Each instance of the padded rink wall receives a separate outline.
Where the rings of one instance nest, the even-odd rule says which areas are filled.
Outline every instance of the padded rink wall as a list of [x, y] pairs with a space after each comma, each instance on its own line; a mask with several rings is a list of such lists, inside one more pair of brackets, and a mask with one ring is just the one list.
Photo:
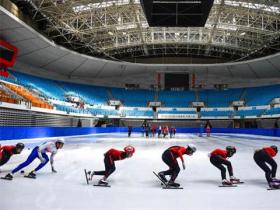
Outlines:
[[[127, 133], [127, 127], [119, 127], [97, 128], [90, 128], [82, 127], [84, 128], [62, 127], [12, 127], [6, 126], [8, 127], [0, 127], [0, 140], [26, 139], [35, 138], [49, 137], [68, 136], [86, 135], [90, 134], [107, 133]], [[211, 133], [225, 133], [244, 134], [248, 134], [269, 136], [280, 137], [280, 129], [246, 129], [238, 128], [240, 129], [228, 128], [213, 128]], [[177, 133], [189, 133], [200, 134], [200, 128], [177, 128]], [[140, 128], [134, 128], [132, 132], [141, 132]]]

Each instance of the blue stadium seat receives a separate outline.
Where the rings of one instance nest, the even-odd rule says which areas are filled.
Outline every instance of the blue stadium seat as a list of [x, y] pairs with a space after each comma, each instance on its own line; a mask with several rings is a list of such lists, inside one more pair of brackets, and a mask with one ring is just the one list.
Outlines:
[[280, 114], [280, 107], [278, 108], [273, 108], [268, 110], [263, 114], [267, 115], [271, 115]]
[[[119, 100], [123, 103], [125, 107], [147, 107], [148, 101], [155, 101], [155, 92], [148, 90], [127, 90], [123, 88], [114, 88], [85, 85], [47, 79], [34, 76], [11, 70], [8, 71], [17, 79], [15, 80], [8, 78], [0, 78], [6, 81], [17, 83], [30, 88], [35, 88], [49, 98], [64, 101], [65, 99], [65, 95], [71, 93], [83, 99], [86, 104], [105, 105], [107, 101], [112, 99]], [[280, 98], [280, 85], [269, 86], [246, 88], [240, 88], [225, 90], [202, 90], [198, 92], [190, 91], [158, 91], [158, 101], [162, 102], [163, 106], [168, 107], [188, 107], [192, 101], [203, 101], [209, 107], [229, 107], [232, 101], [236, 101], [244, 99], [247, 106], [267, 105], [271, 102], [273, 98]], [[116, 110], [91, 108], [87, 110], [79, 109], [70, 106], [54, 104], [60, 110], [66, 110], [78, 113], [87, 113], [107, 115], [143, 116], [153, 116], [153, 111], [142, 111], [137, 109], [131, 110], [122, 110], [122, 112]], [[263, 114], [279, 113], [279, 108], [278, 108], [265, 111], [264, 109], [258, 110], [240, 110], [233, 113], [232, 111], [201, 111], [201, 116], [229, 116], [233, 115], [240, 116], [247, 116], [251, 115], [256, 116]], [[173, 108], [171, 111], [167, 111], [159, 110], [158, 114], [196, 114], [196, 111], [181, 111]]]
[[17, 82], [22, 85], [28, 87], [36, 88], [36, 89], [45, 94], [48, 98], [60, 100], [64, 100], [64, 92], [53, 80], [45, 79], [30, 75], [21, 73], [20, 72], [12, 71], [10, 69], [11, 74], [15, 76], [17, 78]]
[[166, 107], [188, 107], [192, 101], [195, 101], [195, 93], [192, 91], [160, 91], [159, 96], [159, 101], [163, 102], [163, 105]]

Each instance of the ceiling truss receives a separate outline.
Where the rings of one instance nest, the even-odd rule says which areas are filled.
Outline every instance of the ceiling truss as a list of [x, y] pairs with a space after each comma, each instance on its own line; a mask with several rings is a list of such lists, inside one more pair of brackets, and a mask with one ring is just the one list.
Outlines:
[[141, 7], [139, 0], [44, 0], [32, 0], [33, 6], [33, 19], [40, 22], [42, 18], [38, 19], [38, 13], [42, 14], [47, 24], [43, 32], [56, 42], [67, 47], [80, 52], [95, 56], [104, 55], [109, 58], [122, 60], [129, 58], [157, 56], [195, 56], [221, 58], [229, 61], [250, 59], [267, 55], [280, 51], [280, 7], [278, 1], [264, 1], [260, 0], [238, 1], [216, 0], [204, 28], [179, 28], [149, 27]]

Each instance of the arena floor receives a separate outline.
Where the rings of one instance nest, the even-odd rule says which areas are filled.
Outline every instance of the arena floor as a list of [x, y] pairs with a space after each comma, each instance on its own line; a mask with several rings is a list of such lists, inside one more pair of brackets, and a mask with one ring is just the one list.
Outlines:
[[[255, 149], [268, 145], [274, 144], [280, 147], [280, 138], [246, 135], [218, 134], [208, 138], [190, 134], [178, 134], [175, 139], [147, 139], [138, 134], [133, 134], [129, 140], [125, 134], [99, 134], [95, 135], [66, 138], [66, 146], [55, 156], [55, 167], [58, 172], [56, 175], [52, 173], [49, 165], [42, 169], [35, 180], [24, 178], [22, 174], [16, 175], [13, 181], [0, 180], [0, 200], [1, 210], [113, 210], [168, 210], [172, 209], [181, 210], [247, 210], [251, 209], [258, 210], [279, 210], [278, 202], [280, 191], [267, 191], [267, 185], [263, 173], [254, 162], [252, 157]], [[167, 168], [161, 160], [161, 153], [171, 145], [184, 145], [191, 143], [197, 145], [198, 151], [191, 157], [185, 155], [186, 165], [186, 171], [181, 170], [177, 180], [185, 189], [181, 190], [162, 190], [159, 182], [152, 173], [153, 170], [157, 172]], [[103, 153], [112, 147], [122, 149], [127, 143], [136, 147], [136, 153], [132, 158], [116, 162], [116, 172], [107, 180], [111, 183], [111, 188], [96, 187], [86, 184], [84, 176], [84, 168], [98, 170], [104, 168], [103, 161]], [[236, 155], [231, 158], [236, 177], [240, 178], [246, 183], [235, 188], [219, 188], [220, 180], [220, 172], [209, 163], [208, 153], [216, 147], [223, 147], [227, 145], [235, 145], [238, 150]], [[1, 167], [1, 176], [3, 176], [26, 158], [31, 150], [25, 149], [21, 155], [13, 156], [9, 163]], [[36, 160], [31, 166], [25, 169], [26, 173], [40, 162]], [[28, 140], [27, 147], [34, 148], [34, 140]], [[280, 154], [275, 159], [280, 164]], [[1, 142], [2, 145], [10, 142]]]

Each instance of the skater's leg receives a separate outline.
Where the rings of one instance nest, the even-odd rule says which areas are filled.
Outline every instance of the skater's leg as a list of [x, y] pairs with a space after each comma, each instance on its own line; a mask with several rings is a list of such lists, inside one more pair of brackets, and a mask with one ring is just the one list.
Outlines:
[[2, 150], [2, 153], [0, 150], [0, 166], [1, 166], [7, 163], [11, 156], [10, 156], [6, 150]]
[[30, 155], [28, 156], [27, 160], [19, 165], [14, 169], [13, 169], [11, 173], [13, 174], [19, 171], [23, 168], [27, 166], [32, 162], [38, 157], [38, 147], [35, 147], [32, 151]]
[[172, 176], [171, 177], [170, 181], [174, 182], [178, 175], [180, 171], [180, 168], [177, 161], [175, 162], [177, 163], [174, 163]]
[[113, 162], [114, 163], [110, 164], [110, 166], [106, 168], [106, 172], [104, 177], [107, 179], [116, 169], [115, 167], [115, 163]]
[[49, 158], [47, 154], [46, 153], [42, 153], [42, 156], [45, 160], [45, 162], [42, 162], [33, 170], [37, 172], [38, 171], [42, 168], [49, 162]]
[[274, 178], [276, 177], [277, 168], [277, 164], [274, 159], [269, 157], [266, 161], [271, 167], [271, 177]]
[[172, 151], [167, 150], [163, 153], [162, 158], [163, 162], [168, 165], [169, 169], [165, 171], [159, 172], [165, 175], [171, 175], [173, 174], [174, 158], [171, 152]]
[[256, 152], [254, 156], [254, 159], [257, 165], [265, 172], [265, 176], [268, 183], [270, 183], [272, 180], [272, 174], [271, 169], [267, 166], [263, 157], [264, 156], [264, 152], [260, 151], [261, 152]]
[[225, 180], [226, 178], [226, 168], [222, 165], [221, 158], [219, 156], [213, 155], [215, 156], [211, 156], [210, 161], [211, 163], [221, 171], [221, 176], [222, 180]]
[[104, 161], [105, 163], [105, 169], [103, 178], [101, 180], [100, 179], [98, 183], [102, 185], [108, 185], [108, 182], [106, 181], [109, 176], [114, 172], [116, 168], [115, 169], [115, 164], [113, 160], [112, 161], [111, 157], [107, 157], [107, 159], [106, 157]]
[[94, 171], [94, 175], [102, 175], [107, 178], [115, 171], [115, 166], [114, 162], [111, 158], [110, 156], [105, 156], [104, 161], [105, 167], [105, 171]]
[[232, 177], [233, 175], [233, 170], [231, 162], [225, 159], [221, 159], [222, 164], [226, 165], [228, 170], [229, 176]]
[[108, 159], [107, 161], [108, 157], [106, 155], [104, 159], [105, 170], [101, 171], [94, 171], [94, 175], [103, 175], [104, 176], [106, 172], [107, 171], [105, 171], [107, 167], [106, 167], [108, 163]]
[[[3, 157], [2, 159], [3, 155], [3, 152], [5, 152], [0, 150], [0, 166], [4, 164], [3, 162], [2, 164], [3, 160], [2, 162]], [[1, 145], [0, 144], [0, 146], [1, 146]]]
[[94, 175], [105, 175], [105, 171], [94, 171]]

